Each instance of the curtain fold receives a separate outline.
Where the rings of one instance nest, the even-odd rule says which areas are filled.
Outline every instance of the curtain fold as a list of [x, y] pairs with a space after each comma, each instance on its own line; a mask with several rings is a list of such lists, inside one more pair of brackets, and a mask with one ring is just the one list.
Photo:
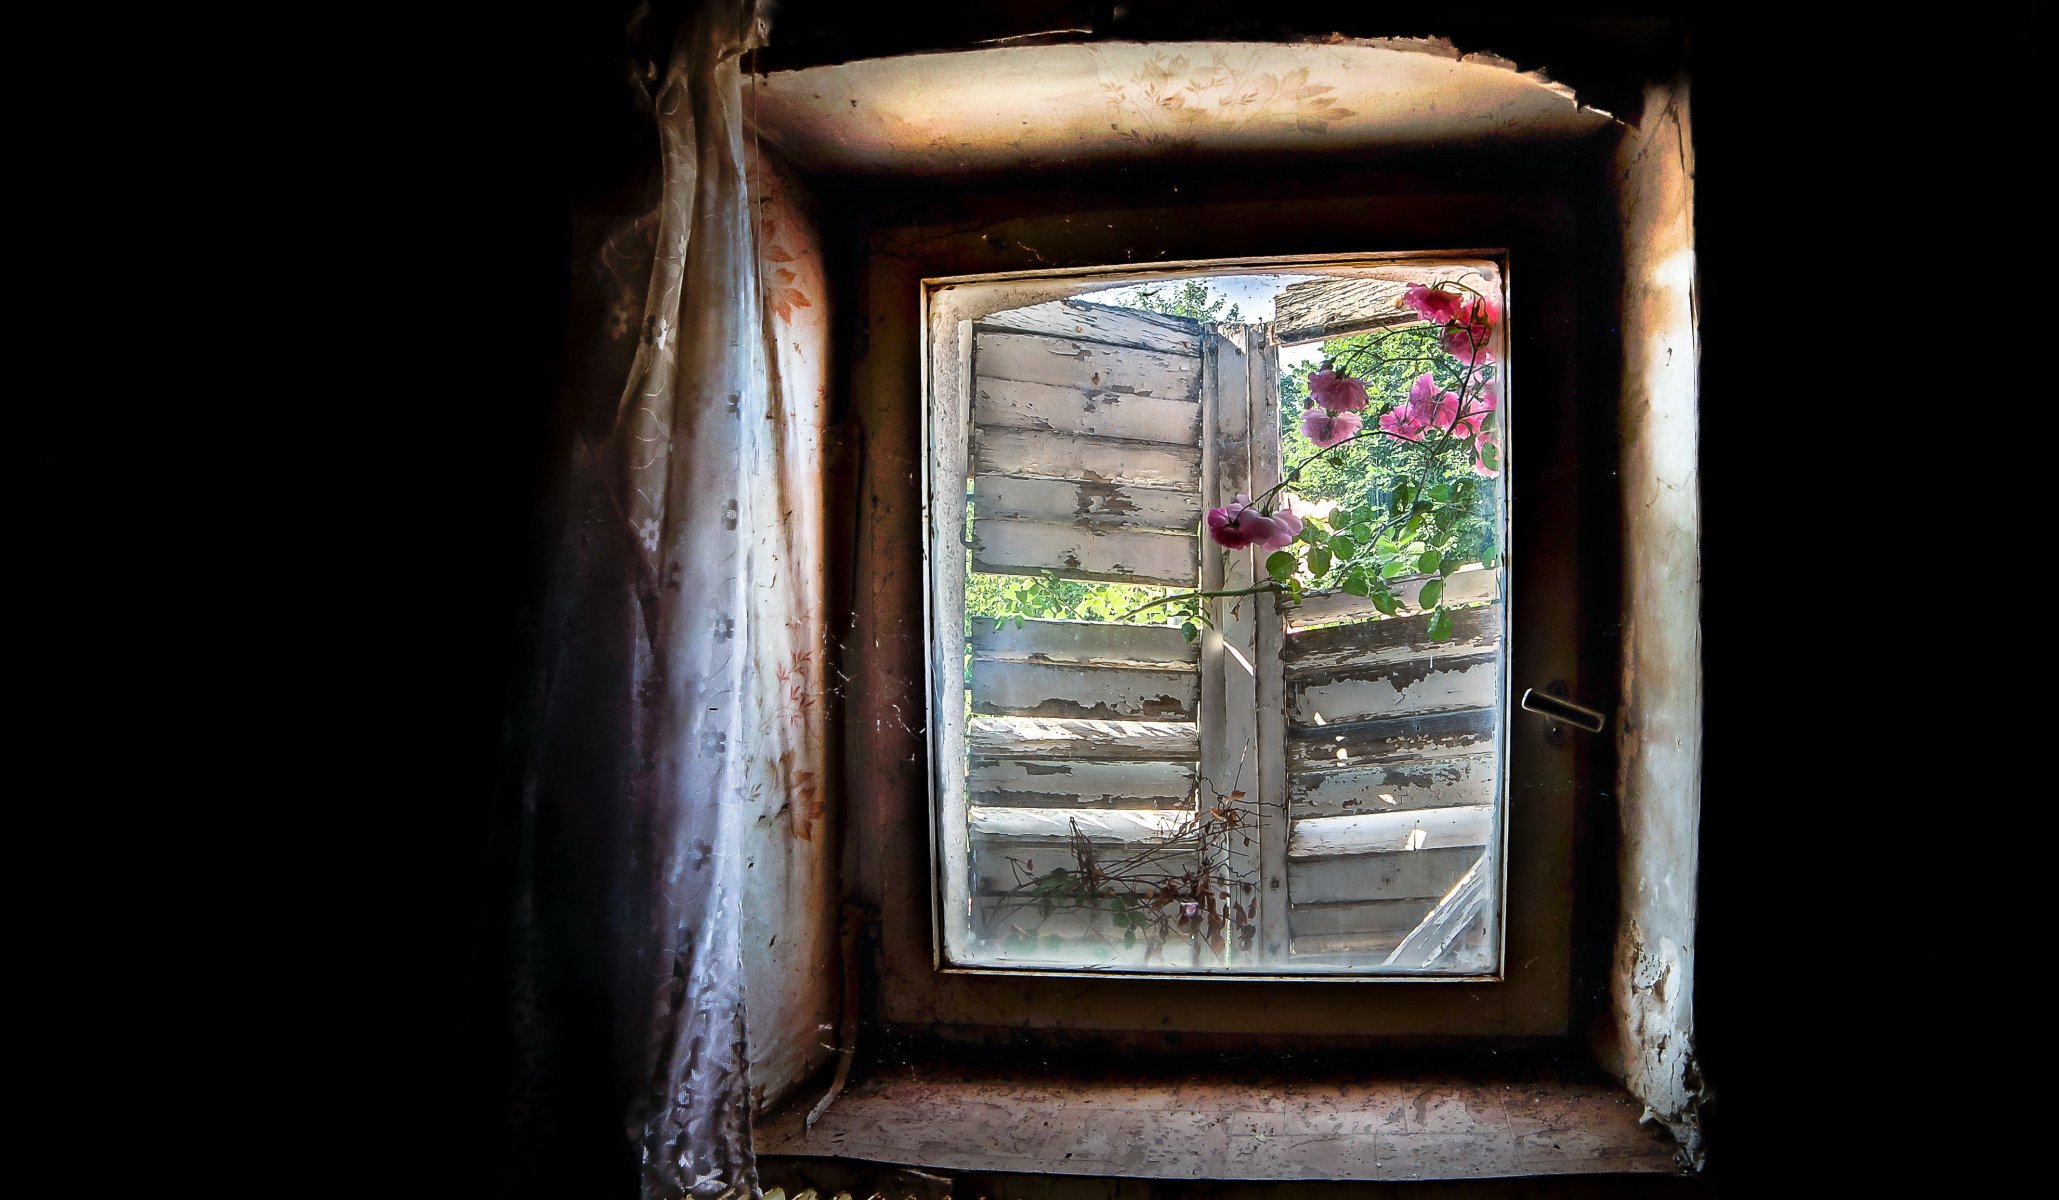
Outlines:
[[617, 1179], [646, 1197], [756, 1195], [743, 933], [752, 878], [778, 885], [750, 867], [770, 812], [822, 815], [818, 773], [824, 731], [814, 691], [824, 633], [820, 589], [821, 474], [806, 458], [820, 430], [819, 397], [788, 398], [762, 286], [742, 116], [739, 55], [759, 34], [749, 4], [703, 3], [678, 34], [654, 106], [663, 164], [659, 207], [608, 241], [597, 281], [613, 299], [606, 332], [631, 356], [615, 403], [576, 416], [566, 501], [530, 714], [517, 722], [524, 748], [508, 963], [513, 993], [512, 1161], [507, 1176], [524, 1192], [605, 1151], [596, 1125], [615, 1123]]

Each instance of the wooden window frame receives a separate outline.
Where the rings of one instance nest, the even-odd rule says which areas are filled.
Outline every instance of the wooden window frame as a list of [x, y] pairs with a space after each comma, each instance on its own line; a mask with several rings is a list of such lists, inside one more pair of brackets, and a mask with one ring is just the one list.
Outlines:
[[[1385, 257], [1477, 246], [1507, 247], [1515, 353], [1525, 359], [1521, 416], [1548, 434], [1525, 433], [1524, 452], [1513, 457], [1512, 548], [1533, 542], [1538, 527], [1578, 528], [1554, 507], [1571, 502], [1573, 478], [1596, 470], [1576, 462], [1574, 355], [1549, 339], [1574, 327], [1578, 230], [1574, 210], [1547, 191], [1527, 197], [1422, 191], [1377, 197], [1343, 186], [1328, 195], [1267, 202], [1271, 228], [1254, 236], [1246, 206], [1231, 197], [1173, 213], [1141, 206], [1098, 212], [1078, 226], [1058, 211], [939, 229], [920, 220], [878, 222], [868, 233], [861, 313], [869, 345], [853, 381], [860, 419], [868, 422], [864, 471], [875, 487], [871, 508], [898, 513], [903, 537], [877, 547], [880, 557], [912, 570], [926, 454], [922, 446], [928, 326], [920, 307], [924, 280], [1048, 273], [1021, 269], [1029, 244], [1046, 263], [1054, 248], [1085, 291], [1130, 268], [1099, 268], [1141, 233], [1162, 234], [1172, 220], [1193, 220], [1181, 239], [1198, 250], [1213, 235], [1228, 255], [1164, 255], [1152, 270], [1184, 264]], [[859, 829], [860, 853], [882, 909], [880, 1015], [886, 1024], [978, 1040], [1015, 1037], [1022, 1028], [1143, 1043], [1167, 1038], [1242, 1047], [1383, 1043], [1398, 1038], [1557, 1039], [1571, 1032], [1573, 785], [1554, 786], [1552, 795], [1517, 795], [1508, 826], [1505, 973], [1499, 980], [1357, 977], [1379, 989], [1337, 988], [1334, 976], [1266, 978], [1140, 977], [950, 967], [939, 960], [930, 746], [924, 737], [920, 759], [860, 772], [859, 787], [878, 788], [873, 820]], [[1579, 549], [1562, 544], [1560, 553], [1512, 553], [1511, 593], [1527, 600], [1511, 612], [1511, 685], [1577, 682], [1582, 655], [1574, 613]], [[908, 702], [924, 703], [930, 644], [920, 623], [886, 615], [892, 596], [860, 605], [857, 640], [890, 649], [867, 658], [875, 729], [888, 692], [903, 720]], [[1510, 756], [1588, 753], [1581, 743], [1547, 745], [1544, 723], [1507, 713]], [[925, 561], [916, 583], [927, 603], [930, 565]], [[1071, 234], [1063, 246], [1022, 235]], [[892, 595], [914, 600], [904, 583]], [[1524, 482], [1526, 460], [1538, 478]]]

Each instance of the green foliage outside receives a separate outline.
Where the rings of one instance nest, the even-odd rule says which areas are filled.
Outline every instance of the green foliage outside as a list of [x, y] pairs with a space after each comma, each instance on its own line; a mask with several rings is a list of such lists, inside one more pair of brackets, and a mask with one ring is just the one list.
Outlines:
[[[1052, 571], [1037, 575], [969, 573], [966, 591], [966, 613], [1016, 623], [1026, 618], [1050, 618], [1114, 622], [1138, 606], [1174, 593], [1178, 588], [1060, 579]], [[1181, 623], [1169, 610], [1175, 606], [1158, 606], [1138, 614], [1128, 623], [1159, 625]]]
[[[1337, 502], [1327, 517], [1308, 518], [1316, 532], [1304, 532], [1302, 557], [1310, 576], [1304, 584], [1309, 590], [1345, 587], [1362, 549], [1374, 548], [1382, 566], [1406, 558], [1402, 568], [1384, 576], [1404, 574], [1435, 550], [1438, 562], [1425, 573], [1494, 559], [1499, 480], [1476, 476], [1471, 454], [1461, 453], [1455, 440], [1435, 431], [1416, 444], [1385, 436], [1370, 436], [1315, 459], [1318, 449], [1300, 429], [1309, 393], [1304, 375], [1282, 376], [1281, 430], [1283, 466], [1290, 470], [1301, 463], [1299, 478], [1286, 486], [1306, 519], [1308, 503]], [[1321, 352], [1342, 373], [1365, 381], [1372, 403], [1363, 416], [1368, 429], [1376, 427], [1379, 415], [1406, 396], [1413, 381], [1427, 369], [1441, 387], [1473, 396], [1495, 375], [1493, 366], [1476, 367], [1471, 376], [1437, 345], [1434, 326], [1418, 325], [1325, 341]], [[1310, 553], [1326, 534], [1350, 539], [1342, 545], [1321, 545], [1328, 553]], [[1420, 508], [1422, 520], [1385, 528], [1405, 513], [1412, 519]]]
[[1238, 305], [1228, 302], [1228, 297], [1216, 294], [1205, 279], [1187, 279], [1156, 288], [1140, 288], [1135, 299], [1124, 302], [1119, 306], [1213, 322], [1240, 322], [1242, 318]]

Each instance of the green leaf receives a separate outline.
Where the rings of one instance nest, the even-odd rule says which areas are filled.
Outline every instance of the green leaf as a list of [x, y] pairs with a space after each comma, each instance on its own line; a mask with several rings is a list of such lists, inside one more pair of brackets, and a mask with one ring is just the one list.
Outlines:
[[1190, 619], [1183, 622], [1181, 629], [1186, 641], [1192, 643], [1198, 638], [1199, 628], [1195, 621]]
[[1348, 560], [1356, 556], [1360, 548], [1360, 542], [1352, 537], [1340, 535], [1330, 541], [1328, 549], [1337, 559]]
[[1346, 573], [1341, 583], [1341, 590], [1348, 594], [1361, 597], [1370, 596], [1372, 589], [1367, 573], [1363, 567], [1355, 567]]
[[1454, 555], [1445, 558], [1439, 569], [1439, 574], [1447, 578], [1459, 569], [1463, 564], [1458, 556]]
[[1298, 560], [1292, 552], [1285, 550], [1279, 550], [1270, 555], [1266, 562], [1267, 573], [1274, 580], [1283, 584], [1294, 575], [1298, 567]]
[[1399, 603], [1396, 597], [1389, 591], [1383, 590], [1371, 596], [1374, 605], [1382, 614], [1390, 616], [1395, 615], [1399, 607]]
[[1405, 542], [1413, 538], [1420, 527], [1423, 519], [1421, 513], [1411, 515], [1400, 536], [1400, 540]]
[[1441, 502], [1449, 502], [1454, 496], [1454, 484], [1450, 481], [1443, 481], [1427, 489], [1427, 494], [1431, 499]]
[[1382, 579], [1391, 579], [1407, 571], [1408, 565], [1404, 559], [1394, 559], [1383, 565], [1379, 573]]
[[1482, 558], [1482, 564], [1487, 569], [1493, 569], [1497, 566], [1499, 558], [1498, 551], [1490, 547], [1484, 554]]
[[1440, 553], [1436, 550], [1432, 549], [1423, 552], [1417, 560], [1417, 569], [1420, 573], [1427, 574], [1437, 573], [1442, 561]]
[[1332, 560], [1332, 555], [1329, 549], [1319, 546], [1311, 549], [1309, 556], [1309, 564], [1311, 572], [1318, 576], [1327, 574], [1331, 568]]
[[1433, 614], [1429, 623], [1428, 634], [1431, 641], [1438, 642], [1448, 640], [1452, 637], [1453, 622], [1450, 610], [1439, 608]]
[[1350, 531], [1353, 538], [1357, 544], [1362, 545], [1369, 544], [1374, 540], [1375, 532], [1373, 528], [1369, 523], [1361, 521], [1353, 525]]
[[[1418, 608], [1429, 609], [1439, 604], [1445, 588], [1445, 582], [1441, 578], [1426, 582], [1423, 586], [1418, 601]], [[1449, 621], [1448, 616], [1446, 622], [1448, 628]]]

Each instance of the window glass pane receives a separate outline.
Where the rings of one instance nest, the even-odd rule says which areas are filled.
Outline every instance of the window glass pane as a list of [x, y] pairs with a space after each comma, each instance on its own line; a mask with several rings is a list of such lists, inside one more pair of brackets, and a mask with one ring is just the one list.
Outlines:
[[932, 411], [939, 513], [962, 544], [935, 554], [940, 662], [951, 663], [938, 787], [947, 966], [1173, 972], [1493, 975], [1499, 971], [1505, 636], [1507, 373], [1500, 269], [1490, 261], [1409, 261], [1290, 274], [1228, 274], [1135, 282], [970, 317], [933, 348], [960, 361], [961, 403]]

